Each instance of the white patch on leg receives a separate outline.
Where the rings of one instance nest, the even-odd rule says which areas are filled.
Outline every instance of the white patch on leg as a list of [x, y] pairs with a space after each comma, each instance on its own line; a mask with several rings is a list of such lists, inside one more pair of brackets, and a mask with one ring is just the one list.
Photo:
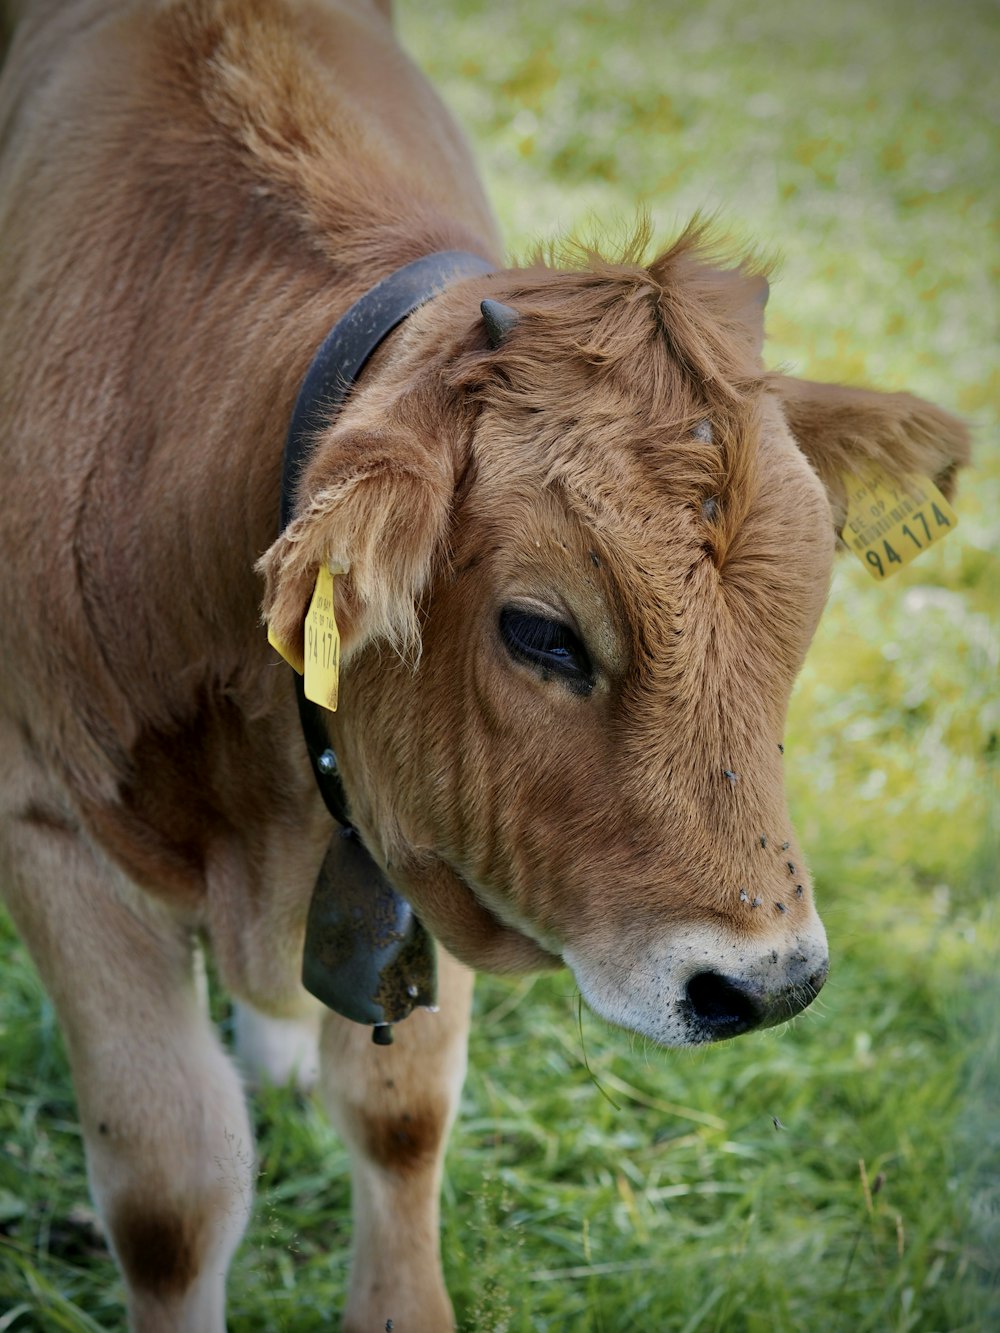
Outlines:
[[309, 1092], [316, 1085], [319, 1071], [318, 1050], [320, 1011], [301, 1018], [283, 1019], [266, 1016], [243, 1002], [236, 1002], [234, 1006], [234, 1028], [237, 1060], [251, 1086], [293, 1084], [302, 1091]]

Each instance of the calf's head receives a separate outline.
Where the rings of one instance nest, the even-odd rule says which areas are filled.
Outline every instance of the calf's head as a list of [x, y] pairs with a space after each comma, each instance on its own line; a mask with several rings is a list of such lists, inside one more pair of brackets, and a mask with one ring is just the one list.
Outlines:
[[[917, 398], [810, 386], [764, 373], [760, 360], [765, 282], [746, 268], [718, 269], [689, 235], [649, 267], [597, 263], [575, 273], [533, 269], [457, 285], [412, 317], [344, 413], [323, 435], [301, 483], [296, 520], [265, 556], [265, 614], [284, 639], [301, 642], [302, 620], [319, 563], [347, 570], [335, 582], [345, 661], [340, 710], [328, 720], [356, 821], [373, 853], [441, 942], [472, 966], [505, 970], [567, 962], [590, 1006], [609, 1020], [670, 1046], [704, 1042], [780, 1021], [807, 1005], [825, 980], [828, 954], [804, 862], [786, 813], [781, 748], [788, 698], [826, 597], [840, 513], [842, 471], [874, 462], [898, 475], [921, 469], [947, 485], [966, 448], [961, 425]], [[513, 310], [506, 332], [484, 326], [477, 305], [488, 294]]]

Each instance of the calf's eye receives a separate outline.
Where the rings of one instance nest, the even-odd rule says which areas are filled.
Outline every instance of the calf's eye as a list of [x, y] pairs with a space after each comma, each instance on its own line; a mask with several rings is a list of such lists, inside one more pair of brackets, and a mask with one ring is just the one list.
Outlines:
[[586, 650], [574, 630], [565, 623], [514, 607], [506, 607], [500, 612], [499, 626], [500, 634], [507, 649], [514, 658], [540, 668], [543, 672], [560, 676], [577, 692], [586, 693], [593, 687], [592, 670]]

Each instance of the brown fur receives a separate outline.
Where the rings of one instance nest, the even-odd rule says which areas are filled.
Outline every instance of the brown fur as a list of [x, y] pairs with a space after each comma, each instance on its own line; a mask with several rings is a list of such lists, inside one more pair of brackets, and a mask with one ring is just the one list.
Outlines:
[[364, 1127], [369, 1154], [373, 1162], [386, 1169], [407, 1173], [412, 1172], [423, 1162], [436, 1156], [439, 1149], [442, 1130], [445, 1119], [442, 1109], [433, 1108], [427, 1111], [404, 1111], [394, 1116], [369, 1115], [365, 1118]]
[[[698, 225], [648, 264], [644, 236], [616, 260], [585, 253], [457, 283], [411, 317], [383, 346], [339, 418], [320, 427], [288, 530], [276, 538], [281, 447], [297, 387], [322, 336], [353, 300], [390, 270], [434, 249], [465, 248], [497, 261], [499, 241], [460, 132], [392, 39], [387, 5], [326, 0], [45, 0], [8, 7], [9, 42], [0, 89], [0, 381], [5, 501], [0, 509], [2, 672], [0, 679], [0, 885], [67, 1030], [94, 1188], [128, 1279], [135, 1328], [221, 1330], [224, 1271], [247, 1211], [253, 1156], [240, 1089], [197, 1001], [196, 935], [206, 938], [232, 993], [278, 1018], [316, 1017], [298, 982], [305, 910], [331, 828], [306, 764], [288, 671], [265, 644], [260, 614], [300, 653], [303, 617], [319, 565], [334, 561], [344, 664], [341, 710], [327, 721], [364, 840], [441, 942], [468, 964], [505, 970], [569, 962], [586, 997], [604, 1016], [670, 1044], [711, 1037], [685, 986], [694, 973], [734, 978], [771, 1022], [810, 999], [826, 974], [825, 945], [785, 806], [779, 747], [789, 693], [825, 599], [846, 474], [874, 461], [893, 475], [926, 470], [950, 493], [968, 447], [961, 423], [918, 399], [771, 376], [760, 362], [766, 282], [753, 262], [721, 256]], [[452, 1320], [437, 1261], [437, 1182], [463, 1068], [469, 974], [444, 955], [441, 1014], [412, 1017], [389, 1052], [334, 1015], [324, 1019], [322, 1083], [332, 1116], [353, 1150], [357, 1239], [347, 1326], [385, 1326], [386, 1300], [417, 1329], [439, 1330]], [[594, 666], [582, 692], [510, 656], [497, 631], [501, 608], [512, 603], [573, 624]], [[499, 349], [490, 347], [478, 308], [485, 296], [513, 305], [520, 321]]]
[[116, 1240], [117, 1256], [128, 1280], [161, 1300], [185, 1290], [196, 1276], [198, 1258], [197, 1237], [190, 1235], [188, 1218], [180, 1215], [151, 1211], [120, 1209], [110, 1224]]

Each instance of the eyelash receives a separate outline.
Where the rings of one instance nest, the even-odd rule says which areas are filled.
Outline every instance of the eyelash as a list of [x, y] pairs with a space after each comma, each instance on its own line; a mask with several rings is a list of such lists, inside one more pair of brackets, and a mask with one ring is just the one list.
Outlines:
[[554, 674], [562, 678], [577, 692], [589, 693], [593, 686], [593, 670], [585, 648], [574, 630], [564, 623], [514, 607], [504, 607], [500, 614], [499, 623], [500, 635], [508, 651], [515, 659], [541, 669], [543, 675]]

